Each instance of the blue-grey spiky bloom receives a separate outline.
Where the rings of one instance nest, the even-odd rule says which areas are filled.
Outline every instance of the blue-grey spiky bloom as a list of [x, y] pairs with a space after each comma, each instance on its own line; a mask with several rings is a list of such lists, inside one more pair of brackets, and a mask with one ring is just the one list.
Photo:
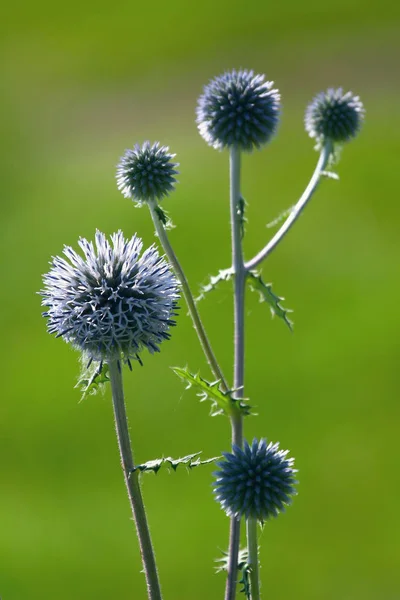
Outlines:
[[53, 257], [50, 270], [44, 277], [44, 288], [41, 292], [43, 306], [48, 308], [42, 315], [48, 318], [47, 326], [50, 333], [60, 337], [85, 353], [90, 360], [101, 361], [114, 359], [128, 361], [133, 358], [140, 361], [139, 352], [145, 347], [152, 353], [159, 350], [159, 344], [170, 337], [169, 327], [176, 324], [172, 317], [176, 315], [177, 301], [179, 295], [177, 282], [167, 263], [153, 245], [142, 253], [143, 243], [136, 235], [129, 240], [125, 239], [121, 231], [111, 235], [111, 244], [104, 234], [97, 230], [94, 244], [81, 237], [79, 242], [83, 257], [66, 245], [63, 251], [66, 258]]
[[254, 147], [259, 148], [270, 140], [277, 128], [280, 110], [280, 95], [277, 89], [273, 89], [273, 82], [264, 81], [264, 75], [259, 75], [247, 70], [233, 70], [211, 80], [198, 100], [197, 113], [197, 123], [200, 133], [208, 144], [219, 150], [229, 147], [235, 146], [245, 151], [252, 151]]
[[254, 439], [251, 446], [245, 441], [243, 450], [234, 444], [232, 453], [223, 453], [224, 460], [216, 463], [220, 470], [214, 473], [216, 480], [214, 484], [214, 493], [217, 500], [228, 516], [238, 518], [253, 518], [263, 522], [272, 517], [277, 517], [279, 512], [284, 512], [285, 506], [291, 503], [291, 496], [297, 494], [294, 486], [297, 482], [294, 474], [298, 471], [293, 468], [294, 459], [287, 457], [288, 451], [279, 450], [279, 444], [268, 443], [265, 439], [258, 440]]
[[345, 142], [356, 136], [361, 126], [365, 113], [364, 107], [358, 96], [353, 95], [351, 92], [343, 93], [342, 88], [332, 89], [319, 93], [307, 107], [305, 115], [305, 128], [311, 138], [315, 138], [319, 147], [327, 141], [340, 143]]
[[168, 147], [162, 146], [157, 141], [152, 145], [147, 141], [141, 146], [137, 143], [133, 149], [127, 149], [119, 162], [116, 175], [118, 188], [126, 198], [130, 198], [141, 204], [152, 198], [159, 200], [168, 195], [174, 188], [176, 181], [175, 175], [179, 174], [176, 168], [179, 164], [172, 161], [176, 154], [171, 154]]

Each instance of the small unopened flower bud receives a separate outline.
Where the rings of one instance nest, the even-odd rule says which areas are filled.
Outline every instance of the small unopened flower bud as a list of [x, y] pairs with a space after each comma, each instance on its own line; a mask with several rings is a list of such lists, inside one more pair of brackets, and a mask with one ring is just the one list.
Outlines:
[[176, 314], [177, 302], [179, 295], [177, 282], [168, 265], [153, 246], [142, 252], [143, 243], [136, 235], [126, 241], [121, 231], [112, 235], [110, 243], [104, 234], [96, 231], [95, 245], [82, 237], [79, 241], [83, 257], [67, 245], [64, 249], [65, 258], [57, 257], [53, 258], [51, 269], [44, 277], [44, 289], [39, 293], [43, 296], [42, 303], [48, 310], [42, 314], [48, 318], [47, 326], [49, 333], [63, 338], [85, 354], [90, 359], [97, 361], [116, 359], [139, 359], [138, 353], [145, 347], [152, 353], [159, 350], [159, 344], [170, 337], [169, 328], [175, 324], [173, 318]]
[[347, 142], [356, 136], [361, 126], [365, 113], [363, 105], [358, 96], [353, 95], [351, 92], [343, 93], [342, 87], [337, 89], [329, 89], [325, 92], [319, 93], [307, 107], [305, 115], [305, 128], [311, 138], [316, 138], [318, 147], [329, 141], [338, 143]]
[[270, 140], [276, 130], [279, 121], [280, 103], [280, 95], [277, 89], [273, 89], [273, 82], [264, 81], [264, 75], [255, 75], [253, 71], [241, 70], [237, 71], [233, 70], [211, 80], [198, 100], [197, 113], [197, 121], [199, 132], [208, 144], [218, 150], [235, 146], [242, 150], [250, 152], [255, 148], [259, 148]]
[[265, 439], [258, 440], [254, 439], [251, 446], [245, 441], [243, 450], [234, 444], [232, 453], [223, 453], [224, 459], [216, 464], [220, 470], [214, 473], [216, 480], [214, 487], [214, 492], [216, 499], [228, 516], [239, 519], [243, 517], [256, 519], [261, 522], [277, 516], [280, 512], [284, 512], [286, 505], [290, 504], [292, 500], [291, 496], [297, 494], [294, 486], [297, 482], [294, 474], [298, 471], [293, 468], [294, 459], [287, 457], [288, 451], [279, 450], [279, 444], [268, 443]]
[[141, 147], [137, 144], [131, 149], [126, 150], [117, 167], [117, 186], [124, 196], [136, 201], [141, 204], [153, 198], [159, 200], [168, 195], [174, 188], [176, 181], [175, 175], [179, 174], [176, 168], [179, 164], [172, 161], [176, 154], [171, 154], [168, 147], [162, 146], [157, 142], [152, 145], [147, 140]]

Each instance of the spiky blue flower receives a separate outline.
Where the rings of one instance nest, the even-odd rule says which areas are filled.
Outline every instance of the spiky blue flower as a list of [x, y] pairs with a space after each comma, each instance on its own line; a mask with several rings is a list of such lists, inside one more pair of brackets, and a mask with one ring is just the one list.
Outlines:
[[140, 360], [139, 353], [145, 347], [152, 353], [159, 350], [159, 344], [170, 337], [169, 328], [175, 324], [173, 318], [176, 314], [177, 302], [179, 295], [177, 282], [167, 263], [153, 245], [142, 253], [143, 243], [136, 235], [129, 240], [125, 240], [121, 231], [113, 234], [110, 243], [104, 234], [97, 230], [94, 244], [83, 238], [79, 240], [82, 256], [66, 245], [63, 252], [66, 258], [54, 256], [50, 270], [44, 277], [44, 288], [41, 292], [43, 306], [48, 308], [42, 315], [48, 318], [47, 327], [50, 333], [62, 338], [84, 353], [90, 360], [101, 361], [121, 358], [129, 363], [130, 358]]
[[277, 89], [273, 89], [273, 82], [264, 81], [264, 75], [255, 75], [253, 71], [241, 70], [233, 70], [211, 80], [198, 100], [197, 113], [197, 121], [199, 132], [208, 144], [219, 150], [229, 147], [236, 146], [242, 150], [250, 152], [268, 142], [275, 132], [279, 121], [280, 105], [280, 95]]
[[254, 439], [251, 446], [245, 441], [243, 450], [234, 444], [232, 453], [223, 452], [224, 460], [216, 463], [220, 470], [214, 473], [216, 480], [213, 487], [216, 499], [228, 516], [238, 518], [253, 518], [263, 522], [285, 510], [285, 506], [292, 502], [291, 496], [297, 494], [294, 486], [297, 482], [294, 474], [298, 471], [293, 468], [294, 458], [287, 458], [288, 451], [279, 450], [279, 443], [267, 445], [267, 441]]
[[359, 131], [364, 118], [365, 112], [363, 105], [358, 96], [353, 95], [352, 92], [343, 93], [342, 88], [332, 89], [319, 93], [307, 107], [305, 115], [305, 128], [311, 138], [316, 138], [318, 147], [328, 141], [340, 143], [345, 142], [356, 136]]
[[179, 173], [176, 169], [178, 163], [171, 162], [176, 154], [171, 154], [168, 147], [162, 146], [156, 141], [152, 146], [148, 140], [141, 146], [137, 143], [133, 149], [127, 149], [119, 162], [116, 175], [118, 188], [125, 197], [135, 200], [140, 204], [145, 202], [152, 198], [159, 200], [168, 195], [174, 188], [176, 181], [175, 176]]

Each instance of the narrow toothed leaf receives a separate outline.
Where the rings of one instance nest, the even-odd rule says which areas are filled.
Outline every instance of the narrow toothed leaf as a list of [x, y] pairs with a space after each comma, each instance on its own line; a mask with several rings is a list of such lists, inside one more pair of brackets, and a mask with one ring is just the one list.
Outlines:
[[325, 170], [323, 171], [321, 171], [321, 176], [324, 176], [328, 178], [333, 179], [337, 181], [340, 179], [338, 174], [334, 172]]
[[212, 463], [221, 458], [222, 457], [215, 457], [207, 459], [203, 461], [200, 458], [201, 451], [176, 459], [169, 457], [161, 458], [148, 461], [145, 463], [135, 466], [132, 472], [138, 471], [143, 472], [153, 472], [157, 474], [161, 467], [165, 466], [172, 469], [175, 472], [180, 465], [185, 465], [188, 469], [192, 469], [202, 465], [206, 465]]
[[[241, 576], [238, 580], [238, 583], [242, 586], [239, 592], [245, 594], [246, 600], [251, 600], [250, 591], [250, 566], [248, 563], [248, 549], [244, 548], [239, 551], [238, 556], [238, 562], [237, 567], [238, 571]], [[218, 565], [215, 567], [216, 573], [224, 572], [228, 571], [229, 556], [228, 552], [223, 552], [223, 556], [215, 560], [215, 562]]]
[[247, 223], [247, 219], [245, 215], [245, 211], [247, 203], [243, 196], [240, 196], [240, 197], [237, 210], [238, 211], [238, 215], [240, 219], [240, 225], [241, 239], [243, 239], [245, 234], [245, 224]]
[[211, 416], [215, 416], [222, 413], [231, 414], [233, 407], [239, 409], [243, 416], [249, 415], [252, 407], [248, 404], [246, 399], [233, 399], [231, 391], [223, 392], [220, 388], [220, 381], [209, 382], [204, 379], [198, 374], [192, 374], [185, 368], [171, 367], [175, 374], [187, 384], [186, 389], [193, 387], [196, 391], [200, 401], [210, 400], [212, 405]]
[[[228, 572], [229, 557], [229, 553], [225, 551], [222, 551], [223, 557], [215, 559], [216, 566], [215, 569], [216, 573], [224, 572]], [[248, 548], [243, 548], [239, 550], [238, 557], [238, 562], [237, 567], [240, 571], [247, 563], [248, 559]]]
[[280, 303], [284, 298], [277, 296], [272, 290], [272, 284], [268, 284], [263, 281], [261, 275], [253, 271], [248, 273], [247, 280], [251, 289], [259, 292], [261, 301], [267, 302], [270, 306], [271, 312], [283, 320], [292, 332], [293, 328], [293, 323], [288, 317], [288, 313], [292, 312], [291, 310], [283, 308]]
[[251, 600], [250, 585], [250, 575], [251, 567], [247, 562], [238, 570], [241, 574], [241, 579], [238, 580], [238, 583], [243, 587], [238, 591], [245, 595], [246, 600]]
[[90, 395], [94, 395], [100, 391], [103, 391], [105, 384], [110, 381], [108, 374], [108, 364], [103, 364], [100, 370], [96, 362], [94, 365], [95, 367], [92, 374], [87, 370], [84, 377], [83, 375], [78, 381], [75, 387], [80, 389], [82, 393], [81, 400], [82, 401]]
[[283, 220], [287, 218], [293, 210], [294, 206], [292, 206], [287, 209], [283, 211], [280, 215], [266, 225], [267, 228], [273, 228], [280, 224]]
[[197, 302], [204, 298], [206, 293], [215, 290], [218, 284], [223, 281], [227, 281], [231, 279], [233, 275], [233, 272], [231, 268], [227, 268], [229, 269], [220, 270], [216, 276], [211, 276], [209, 282], [202, 287], [200, 294], [196, 300]]

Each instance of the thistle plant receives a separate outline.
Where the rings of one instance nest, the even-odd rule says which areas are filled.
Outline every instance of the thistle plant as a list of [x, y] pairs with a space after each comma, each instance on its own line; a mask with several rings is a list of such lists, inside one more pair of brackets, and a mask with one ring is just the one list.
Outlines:
[[140, 353], [145, 347], [152, 353], [159, 351], [159, 344], [170, 337], [169, 328], [174, 324], [179, 293], [176, 280], [168, 265], [153, 246], [142, 253], [143, 242], [135, 236], [129, 240], [125, 240], [121, 231], [111, 236], [111, 245], [103, 233], [97, 231], [94, 244], [82, 238], [78, 241], [84, 257], [69, 247], [64, 248], [65, 258], [57, 257], [53, 258], [51, 269], [44, 277], [43, 304], [48, 309], [43, 314], [48, 320], [48, 331], [70, 343], [81, 352], [89, 367], [94, 360], [97, 364], [96, 374], [100, 375], [106, 364], [111, 384], [115, 423], [124, 477], [139, 539], [146, 577], [149, 599], [162, 599], [156, 565], [139, 482], [139, 471], [135, 470], [124, 401], [121, 363], [126, 362], [131, 369], [131, 359], [141, 362]]
[[[159, 600], [162, 596], [140, 485], [141, 473], [149, 471], [157, 472], [166, 462], [175, 470], [180, 463], [190, 467], [217, 461], [213, 484], [214, 496], [230, 520], [228, 550], [222, 564], [226, 574], [225, 600], [236, 599], [239, 584], [247, 600], [259, 600], [261, 596], [258, 549], [258, 528], [286, 510], [296, 493], [296, 470], [287, 450], [279, 450], [279, 443], [267, 442], [266, 437], [247, 442], [244, 433], [244, 419], [252, 412], [245, 395], [245, 298], [247, 289], [256, 290], [274, 313], [291, 329], [292, 325], [281, 299], [264, 280], [259, 269], [271, 252], [280, 244], [308, 203], [322, 179], [338, 157], [337, 147], [357, 136], [364, 118], [364, 108], [358, 97], [341, 89], [330, 89], [317, 95], [305, 111], [305, 127], [319, 154], [315, 169], [303, 194], [288, 212], [279, 229], [253, 257], [245, 259], [243, 246], [246, 203], [241, 192], [241, 153], [260, 149], [274, 138], [280, 120], [280, 92], [264, 76], [245, 70], [233, 70], [211, 80], [199, 98], [196, 113], [197, 129], [210, 147], [229, 153], [229, 203], [232, 255], [232, 265], [220, 271], [203, 289], [200, 298], [223, 281], [232, 280], [234, 329], [233, 368], [229, 378], [223, 373], [199, 314], [198, 303], [170, 240], [169, 217], [164, 207], [175, 187], [178, 163], [167, 146], [147, 141], [125, 151], [117, 167], [117, 188], [138, 207], [147, 206], [166, 259], [159, 255], [154, 245], [142, 253], [142, 243], [138, 236], [126, 241], [121, 231], [113, 235], [110, 243], [104, 234], [96, 232], [95, 245], [82, 238], [79, 243], [83, 256], [68, 247], [64, 248], [65, 258], [55, 257], [41, 293], [50, 332], [70, 343], [81, 352], [87, 373], [82, 380], [86, 393], [93, 391], [100, 382], [111, 384], [116, 428], [124, 477], [136, 525], [147, 583], [148, 598]], [[184, 368], [174, 367], [174, 371], [186, 384], [212, 403], [212, 414], [224, 414], [230, 421], [231, 441], [221, 441], [222, 457], [201, 461], [197, 451], [180, 459], [162, 458], [142, 464], [134, 464], [128, 429], [121, 374], [125, 364], [132, 370], [132, 360], [142, 365], [141, 353], [146, 349], [151, 353], [159, 351], [161, 342], [168, 339], [177, 313], [177, 304], [180, 293], [184, 299], [212, 375], [211, 381]], [[246, 524], [246, 548], [240, 550], [242, 521]]]

